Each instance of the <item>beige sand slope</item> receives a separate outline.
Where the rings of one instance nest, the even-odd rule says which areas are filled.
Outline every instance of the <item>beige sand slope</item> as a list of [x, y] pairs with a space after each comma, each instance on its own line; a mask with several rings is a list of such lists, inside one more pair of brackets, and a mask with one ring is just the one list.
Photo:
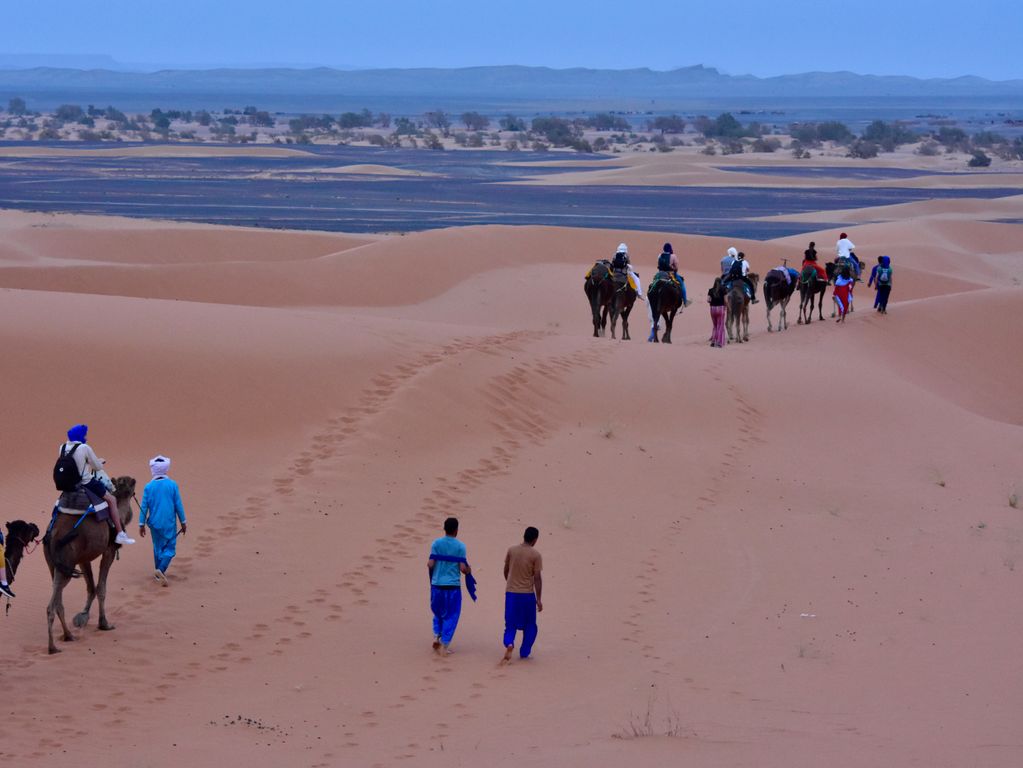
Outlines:
[[[4, 437], [0, 450], [8, 515], [45, 524], [54, 495], [47, 474], [64, 428], [81, 419], [112, 470], [145, 479], [147, 457], [165, 451], [184, 492], [190, 522], [166, 590], [153, 584], [148, 542], [126, 549], [113, 572], [108, 602], [115, 633], [86, 628], [56, 657], [45, 654], [43, 613], [49, 590], [40, 551], [27, 557], [0, 645], [5, 685], [0, 733], [7, 765], [207, 765], [768, 766], [1017, 766], [1023, 758], [1019, 602], [1023, 515], [1007, 498], [1022, 491], [1019, 333], [1023, 293], [1009, 283], [1021, 264], [1017, 227], [949, 222], [928, 249], [937, 261], [965, 264], [970, 278], [930, 273], [892, 247], [898, 270], [890, 315], [872, 315], [862, 288], [858, 310], [843, 328], [827, 321], [768, 336], [758, 305], [751, 344], [711, 350], [703, 295], [726, 241], [673, 236], [697, 303], [678, 319], [674, 346], [645, 344], [638, 316], [630, 344], [591, 338], [580, 278], [592, 259], [626, 238], [646, 274], [666, 233], [577, 232], [530, 228], [477, 228], [389, 238], [340, 237], [47, 217], [66, 238], [26, 217], [5, 220], [0, 272]], [[528, 523], [540, 526], [546, 603], [534, 659], [501, 668], [502, 554]], [[447, 514], [458, 514], [481, 589], [479, 604], [466, 602], [452, 657], [432, 655], [424, 561]], [[873, 250], [886, 233], [925, 240], [931, 226], [909, 222], [853, 233]], [[802, 242], [743, 245], [761, 272]], [[78, 581], [66, 593], [73, 612], [84, 598]], [[975, 236], [996, 259], [969, 254]]]

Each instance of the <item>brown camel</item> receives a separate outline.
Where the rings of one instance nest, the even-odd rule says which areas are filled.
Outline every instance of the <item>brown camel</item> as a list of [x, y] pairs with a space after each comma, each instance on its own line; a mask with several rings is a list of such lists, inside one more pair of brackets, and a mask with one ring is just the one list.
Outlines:
[[586, 276], [584, 284], [584, 290], [590, 304], [595, 338], [604, 335], [611, 302], [613, 298], [615, 288], [610, 266], [610, 261], [602, 260], [596, 262]]
[[617, 274], [614, 283], [615, 288], [610, 302], [611, 335], [612, 339], [616, 339], [616, 325], [619, 315], [622, 321], [622, 340], [630, 340], [628, 319], [638, 295], [636, 291], [632, 288], [627, 276], [622, 275], [620, 280]]
[[[733, 279], [730, 284], [725, 296], [726, 308], [726, 327], [728, 335], [728, 341], [739, 343], [749, 340], [749, 306], [752, 298], [746, 293], [742, 279]], [[750, 272], [747, 276], [752, 283], [754, 294], [759, 279], [758, 275]]]
[[[51, 654], [60, 652], [54, 643], [52, 631], [54, 617], [59, 618], [63, 633], [63, 641], [74, 640], [65, 620], [62, 596], [63, 590], [75, 575], [75, 567], [79, 568], [85, 579], [88, 595], [84, 610], [74, 616], [73, 624], [80, 629], [87, 624], [92, 603], [96, 597], [99, 603], [99, 629], [105, 631], [115, 629], [107, 620], [105, 609], [106, 585], [109, 570], [120, 548], [114, 541], [115, 531], [108, 522], [97, 520], [94, 514], [88, 514], [79, 522], [79, 515], [56, 514], [56, 519], [43, 540], [44, 553], [53, 581], [53, 591], [47, 609], [48, 631], [48, 647]], [[134, 478], [124, 476], [113, 479], [120, 518], [125, 529], [133, 518], [129, 500], [134, 496], [136, 482]], [[101, 557], [98, 583], [94, 580], [91, 562]], [[61, 506], [70, 506], [69, 501], [80, 492], [70, 492], [61, 495]]]
[[15, 576], [23, 557], [33, 551], [35, 547], [29, 548], [39, 536], [39, 529], [34, 523], [30, 523], [20, 520], [14, 520], [6, 524], [7, 532], [4, 551], [5, 556], [6, 578], [9, 584], [14, 584]]
[[796, 281], [792, 280], [783, 269], [772, 269], [765, 276], [763, 290], [766, 307], [768, 327], [768, 332], [773, 332], [771, 313], [775, 305], [779, 307], [778, 331], [787, 330], [787, 306], [796, 286]]

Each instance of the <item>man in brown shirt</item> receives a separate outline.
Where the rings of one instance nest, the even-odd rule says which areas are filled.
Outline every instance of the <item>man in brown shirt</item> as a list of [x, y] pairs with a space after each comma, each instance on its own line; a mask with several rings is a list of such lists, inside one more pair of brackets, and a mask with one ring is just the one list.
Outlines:
[[507, 662], [511, 660], [517, 630], [524, 632], [519, 657], [528, 659], [538, 631], [536, 613], [542, 610], [542, 557], [534, 547], [540, 533], [537, 528], [530, 526], [525, 530], [523, 543], [511, 547], [507, 552], [504, 567], [504, 575], [507, 581], [506, 588], [504, 644], [506, 649], [503, 661]]

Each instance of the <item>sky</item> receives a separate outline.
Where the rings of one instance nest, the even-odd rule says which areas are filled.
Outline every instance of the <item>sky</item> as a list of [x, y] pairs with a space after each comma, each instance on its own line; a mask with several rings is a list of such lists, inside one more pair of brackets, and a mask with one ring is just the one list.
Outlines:
[[663, 70], [703, 63], [729, 74], [777, 75], [813, 71], [852, 71], [863, 74], [895, 74], [929, 77], [976, 75], [997, 80], [1023, 78], [1023, 0], [810, 0], [698, 2], [647, 0], [639, 3], [592, 0], [515, 0], [505, 3], [438, 0], [172, 0], [168, 2], [49, 0], [43, 3], [4, 3], [1, 12], [6, 32], [0, 45], [0, 63], [9, 63], [11, 54], [107, 54], [120, 62], [175, 67], [294, 65], [351, 68], [404, 67], [454, 67], [508, 64], [619, 69], [641, 67]]

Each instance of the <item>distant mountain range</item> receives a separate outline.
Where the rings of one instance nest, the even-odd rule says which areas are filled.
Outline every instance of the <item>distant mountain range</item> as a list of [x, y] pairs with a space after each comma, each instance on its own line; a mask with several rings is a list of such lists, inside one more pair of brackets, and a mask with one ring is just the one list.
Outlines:
[[611, 70], [579, 68], [565, 69], [519, 66], [492, 66], [445, 69], [435, 68], [344, 70], [327, 68], [297, 69], [286, 68], [135, 71], [42, 67], [0, 70], [0, 100], [20, 95], [38, 109], [66, 101], [101, 104], [111, 103], [125, 108], [226, 106], [252, 102], [262, 108], [299, 111], [304, 103], [312, 110], [327, 104], [354, 105], [399, 111], [398, 106], [453, 109], [476, 103], [480, 108], [512, 108], [517, 105], [616, 108], [667, 108], [700, 100], [845, 99], [930, 99], [987, 97], [1023, 103], [1023, 80], [994, 81], [972, 76], [926, 79], [903, 76], [860, 75], [849, 72], [815, 72], [769, 77], [723, 74], [714, 68], [700, 65], [665, 71], [646, 69]]

